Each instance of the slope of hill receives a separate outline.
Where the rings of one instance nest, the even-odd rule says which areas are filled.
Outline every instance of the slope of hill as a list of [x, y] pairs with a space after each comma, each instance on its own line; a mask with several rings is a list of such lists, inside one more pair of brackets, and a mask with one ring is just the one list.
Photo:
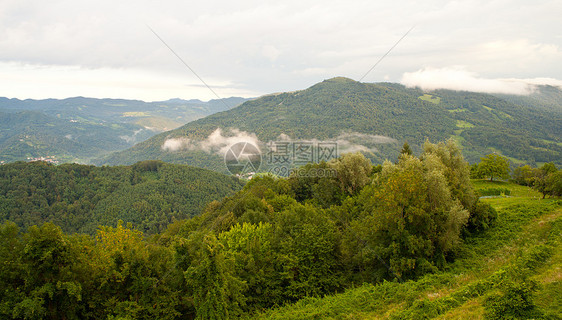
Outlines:
[[562, 279], [560, 271], [562, 267], [562, 202], [556, 199], [540, 200], [540, 194], [530, 188], [502, 182], [474, 181], [475, 189], [502, 188], [511, 190], [511, 197], [499, 197], [483, 200], [498, 209], [498, 220], [495, 226], [477, 236], [466, 238], [463, 248], [453, 264], [445, 270], [424, 276], [417, 280], [384, 282], [377, 284], [365, 284], [336, 295], [306, 298], [294, 304], [267, 311], [250, 318], [255, 319], [414, 319], [558, 319], [562, 312], [562, 305], [559, 298], [562, 292]]
[[[139, 230], [118, 223], [116, 227], [99, 227], [95, 235], [68, 235], [51, 222], [21, 230], [11, 222], [0, 224], [0, 288], [0, 314], [5, 318], [24, 318], [31, 314], [42, 318], [93, 319], [105, 318], [164, 319], [371, 319], [375, 318], [404, 319], [558, 319], [562, 309], [558, 300], [561, 290], [562, 200], [552, 197], [544, 199], [534, 189], [502, 182], [471, 181], [469, 168], [456, 144], [450, 141], [436, 144], [425, 143], [422, 156], [403, 155], [398, 162], [375, 167], [360, 153], [348, 154], [327, 163], [309, 164], [301, 168], [304, 174], [295, 174], [287, 178], [264, 175], [252, 179], [238, 192], [206, 206], [200, 215], [170, 224], [164, 232], [146, 238]], [[56, 166], [57, 177], [45, 174], [44, 163], [8, 165], [17, 171], [17, 165], [30, 167], [34, 190], [21, 178], [13, 178], [6, 196], [19, 199], [18, 204], [39, 207], [25, 218], [30, 220], [48, 212], [37, 212], [54, 201], [64, 207], [74, 195], [86, 195], [68, 207], [66, 221], [72, 221], [74, 209], [90, 207], [87, 185], [104, 186], [96, 189], [118, 194], [119, 202], [136, 196], [134, 186], [144, 185], [145, 202], [125, 203], [123, 210], [132, 207], [142, 216], [143, 210], [154, 211], [150, 206], [167, 207], [161, 202], [178, 192], [171, 184], [183, 185], [184, 176], [168, 169], [182, 167], [148, 160], [129, 167], [92, 167], [73, 165]], [[57, 199], [45, 191], [44, 184], [59, 178], [70, 181]], [[331, 169], [338, 170], [339, 176], [312, 176], [315, 171]], [[125, 197], [112, 188], [130, 184]], [[90, 177], [94, 171], [100, 172], [94, 180], [79, 180], [78, 177]], [[105, 213], [110, 216], [118, 211], [106, 206]], [[154, 181], [164, 175], [165, 186]], [[0, 199], [0, 206], [14, 203]], [[200, 178], [206, 171], [201, 169], [195, 173]], [[496, 197], [479, 198], [483, 193]]]
[[132, 166], [112, 167], [98, 167], [74, 164], [64, 164], [56, 166], [43, 162], [17, 162], [0, 166], [0, 223], [9, 220], [24, 228], [49, 222], [57, 223], [65, 232], [71, 233], [75, 232], [93, 234], [99, 225], [114, 226], [120, 220], [132, 223], [135, 228], [151, 234], [164, 230], [168, 224], [175, 220], [184, 219], [198, 214], [208, 202], [220, 199], [239, 190], [243, 186], [237, 179], [204, 169], [180, 165], [175, 165], [154, 161], [145, 161]]
[[110, 152], [124, 149], [131, 146], [135, 141], [141, 141], [155, 134], [148, 130], [143, 131], [139, 126], [127, 123], [106, 125], [91, 123], [79, 123], [61, 119], [36, 111], [20, 111], [22, 112], [10, 113], [0, 112], [0, 161], [5, 162], [33, 159], [42, 157], [55, 162], [85, 162], [90, 158], [96, 157]]
[[464, 148], [463, 153], [470, 162], [477, 162], [484, 154], [495, 152], [508, 156], [515, 164], [526, 163], [534, 164], [552, 161], [562, 165], [562, 108], [551, 101], [546, 104], [550, 107], [533, 107], [528, 105], [532, 99], [514, 99], [510, 102], [503, 98], [486, 94], [440, 90], [429, 94], [416, 89], [408, 89], [401, 85], [388, 83], [368, 84], [344, 78], [332, 78], [304, 90], [270, 95], [246, 102], [236, 108], [215, 114], [187, 124], [177, 129], [160, 134], [125, 151], [112, 154], [96, 163], [101, 164], [128, 164], [145, 159], [157, 159], [177, 163], [186, 163], [222, 171], [226, 170], [222, 160], [227, 143], [249, 138], [261, 141], [262, 156], [266, 156], [265, 143], [276, 140], [336, 141], [340, 152], [362, 150], [375, 162], [380, 162], [387, 158], [394, 160], [403, 142], [408, 141], [417, 152], [424, 140], [438, 141], [452, 137]]
[[187, 100], [174, 99], [167, 101], [150, 103], [134, 100], [110, 99], [97, 99], [78, 97], [61, 100], [52, 99], [42, 100], [24, 100], [0, 98], [0, 161], [7, 162], [43, 157], [60, 162], [89, 162], [89, 159], [99, 157], [110, 152], [125, 149], [160, 132], [173, 129], [190, 121], [233, 107], [246, 100], [242, 98], [231, 98], [206, 102], [195, 100]]

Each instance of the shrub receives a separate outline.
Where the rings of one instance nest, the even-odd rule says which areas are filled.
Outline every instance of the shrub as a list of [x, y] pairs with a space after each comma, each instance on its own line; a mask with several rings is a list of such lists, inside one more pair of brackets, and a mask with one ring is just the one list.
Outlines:
[[478, 194], [481, 196], [491, 196], [510, 195], [511, 193], [511, 191], [509, 189], [505, 188], [485, 188], [487, 189], [482, 189], [478, 190]]
[[487, 203], [481, 202], [478, 199], [470, 210], [470, 215], [466, 226], [466, 230], [470, 233], [477, 232], [490, 228], [495, 222], [497, 218], [497, 212], [492, 206]]

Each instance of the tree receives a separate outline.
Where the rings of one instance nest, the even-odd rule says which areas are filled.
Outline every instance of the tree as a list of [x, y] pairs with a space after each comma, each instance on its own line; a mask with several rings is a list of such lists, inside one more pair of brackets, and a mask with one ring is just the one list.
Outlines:
[[13, 313], [14, 318], [22, 318], [31, 319], [35, 318], [46, 319], [76, 319], [80, 309], [84, 307], [81, 303], [82, 297], [82, 285], [75, 279], [76, 274], [72, 269], [77, 260], [68, 240], [59, 227], [50, 223], [45, 223], [40, 227], [32, 226], [23, 238], [25, 245], [22, 251], [23, 255], [21, 259], [24, 266], [23, 275], [24, 285], [13, 289], [23, 292], [22, 299], [14, 306]]
[[528, 186], [532, 186], [536, 177], [537, 173], [537, 169], [535, 169], [529, 166], [530, 165], [524, 165], [526, 166], [521, 166], [514, 169], [513, 174], [513, 178], [516, 183], [522, 185]]
[[331, 160], [329, 163], [337, 172], [337, 178], [339, 182], [341, 190], [349, 195], [354, 195], [364, 186], [370, 181], [369, 176], [372, 170], [372, 166], [370, 160], [366, 158], [362, 153], [359, 152], [353, 153], [344, 154], [339, 158]]
[[409, 142], [405, 142], [403, 145], [402, 149], [400, 153], [402, 156], [402, 154], [413, 155], [413, 153], [408, 143]]
[[187, 281], [193, 292], [193, 298], [197, 315], [197, 319], [208, 319], [212, 320], [227, 319], [234, 317], [240, 311], [240, 307], [245, 304], [245, 299], [242, 293], [246, 286], [244, 282], [238, 279], [234, 274], [234, 260], [224, 249], [224, 245], [218, 241], [214, 234], [206, 234], [199, 232], [189, 241], [196, 240], [200, 246], [193, 257], [191, 264], [184, 274]]
[[562, 196], [562, 170], [553, 173], [548, 176], [547, 183], [549, 191], [551, 196], [558, 196], [558, 197]]
[[472, 207], [477, 198], [470, 182], [470, 168], [468, 164], [465, 160], [459, 147], [452, 138], [447, 141], [434, 144], [427, 141], [424, 144], [424, 151], [420, 158], [423, 160], [426, 167], [432, 166], [434, 170], [441, 170], [445, 177], [451, 191], [452, 197], [459, 200], [466, 209]]
[[560, 180], [560, 176], [559, 172], [553, 163], [546, 163], [540, 168], [535, 170], [534, 184], [533, 187], [537, 190], [543, 194], [543, 199], [548, 195], [555, 195], [559, 194], [558, 189], [562, 183], [558, 180]]
[[403, 156], [406, 155], [413, 155], [413, 153], [408, 143], [409, 142], [405, 142], [401, 150], [397, 160], [396, 163], [398, 163]]
[[481, 158], [481, 162], [478, 166], [479, 171], [485, 176], [490, 177], [490, 181], [492, 181], [494, 177], [503, 178], [509, 178], [509, 174], [510, 170], [509, 167], [510, 163], [508, 158], [495, 154], [489, 154]]
[[[375, 280], [390, 277], [410, 277], [425, 273], [444, 263], [446, 254], [454, 251], [460, 242], [461, 227], [467, 223], [469, 213], [462, 205], [458, 197], [454, 195], [456, 186], [448, 172], [449, 168], [433, 150], [432, 146], [428, 145], [427, 151], [422, 160], [406, 154], [397, 165], [393, 164], [388, 161], [384, 163], [382, 172], [376, 176], [373, 184], [365, 187], [357, 198], [364, 211], [358, 219], [353, 221], [346, 233], [345, 247], [351, 256], [346, 260], [358, 260], [366, 269], [365, 276]], [[464, 173], [468, 177], [468, 164]], [[439, 146], [432, 145], [439, 151]]]

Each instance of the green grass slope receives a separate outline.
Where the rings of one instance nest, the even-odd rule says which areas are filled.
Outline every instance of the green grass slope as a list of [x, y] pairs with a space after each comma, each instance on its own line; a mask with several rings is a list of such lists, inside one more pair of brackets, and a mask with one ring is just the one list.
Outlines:
[[[424, 276], [420, 279], [404, 282], [393, 281], [374, 285], [368, 284], [331, 296], [306, 298], [294, 304], [267, 311], [251, 319], [486, 319], [499, 315], [501, 319], [509, 318], [511, 309], [530, 309], [528, 318], [545, 319], [558, 319], [562, 313], [562, 201], [558, 199], [540, 200], [540, 194], [529, 188], [503, 182], [474, 181], [476, 189], [508, 189], [511, 196], [484, 199], [498, 210], [498, 220], [496, 225], [478, 236], [467, 238], [460, 253], [454, 262], [444, 271]], [[529, 298], [526, 302], [516, 299], [521, 296]]]
[[562, 110], [558, 108], [533, 108], [517, 101], [510, 102], [503, 98], [485, 94], [440, 90], [428, 94], [416, 89], [408, 89], [401, 85], [388, 83], [361, 83], [345, 78], [333, 78], [317, 84], [305, 90], [268, 95], [244, 103], [236, 108], [215, 114], [187, 124], [177, 129], [160, 134], [125, 151], [116, 153], [99, 160], [97, 164], [130, 164], [140, 160], [157, 159], [175, 163], [185, 163], [221, 171], [225, 170], [222, 160], [223, 155], [190, 147], [172, 151], [161, 148], [168, 139], [188, 139], [192, 141], [203, 141], [219, 127], [227, 136], [230, 129], [237, 129], [255, 135], [263, 144], [276, 139], [283, 133], [293, 139], [340, 141], [342, 133], [353, 133], [363, 145], [375, 136], [384, 136], [394, 139], [392, 143], [374, 142], [374, 148], [366, 155], [376, 162], [381, 162], [385, 159], [395, 160], [403, 142], [407, 140], [416, 152], [425, 140], [438, 141], [452, 137], [464, 147], [463, 152], [469, 162], [477, 162], [480, 156], [493, 152], [499, 152], [519, 162], [533, 164], [552, 161], [562, 164], [562, 126]]

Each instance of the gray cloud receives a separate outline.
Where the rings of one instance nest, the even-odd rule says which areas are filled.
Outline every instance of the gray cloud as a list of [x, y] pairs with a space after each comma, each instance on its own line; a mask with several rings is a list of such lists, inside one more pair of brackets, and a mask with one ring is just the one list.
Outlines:
[[364, 81], [400, 81], [403, 74], [428, 67], [440, 69], [461, 65], [487, 79], [507, 79], [562, 78], [562, 38], [558, 32], [562, 27], [559, 14], [562, 10], [562, 1], [488, 1], [480, 0], [448, 1], [311, 1], [293, 0], [271, 3], [256, 0], [200, 2], [139, 0], [118, 2], [106, 0], [79, 2], [67, 0], [39, 1], [4, 0], [0, 4], [0, 96], [27, 98], [62, 97], [81, 95], [164, 100], [172, 97], [209, 99], [214, 97], [154, 36], [146, 26], [150, 25], [185, 61], [223, 97], [234, 95], [253, 96], [266, 93], [301, 89], [333, 76], [345, 76], [356, 79], [366, 72], [410, 26], [417, 26]]

